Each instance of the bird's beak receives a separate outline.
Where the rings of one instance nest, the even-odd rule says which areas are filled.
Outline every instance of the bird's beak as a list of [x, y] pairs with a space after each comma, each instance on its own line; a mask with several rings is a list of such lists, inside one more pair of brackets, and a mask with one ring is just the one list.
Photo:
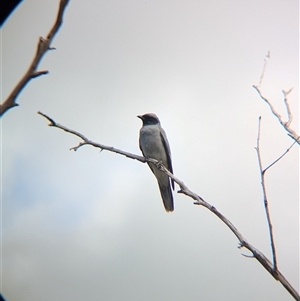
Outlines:
[[143, 120], [143, 116], [141, 115], [137, 115], [137, 117], [141, 119], [142, 120]]

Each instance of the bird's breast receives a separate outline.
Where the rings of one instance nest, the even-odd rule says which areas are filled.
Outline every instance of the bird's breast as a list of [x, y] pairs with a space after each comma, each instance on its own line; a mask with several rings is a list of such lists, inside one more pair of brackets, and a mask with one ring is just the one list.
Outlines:
[[167, 157], [166, 153], [161, 137], [161, 135], [159, 127], [155, 126], [148, 125], [141, 128], [140, 133], [140, 145], [144, 154], [144, 156], [153, 158], [157, 160], [162, 161], [164, 165], [165, 164], [167, 163]]

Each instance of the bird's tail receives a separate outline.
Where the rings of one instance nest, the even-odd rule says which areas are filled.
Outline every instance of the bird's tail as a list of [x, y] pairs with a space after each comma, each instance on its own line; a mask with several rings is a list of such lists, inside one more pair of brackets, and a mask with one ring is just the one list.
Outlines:
[[165, 209], [168, 212], [172, 212], [174, 209], [173, 201], [173, 197], [171, 189], [171, 186], [168, 180], [168, 185], [159, 185], [160, 192], [162, 197]]

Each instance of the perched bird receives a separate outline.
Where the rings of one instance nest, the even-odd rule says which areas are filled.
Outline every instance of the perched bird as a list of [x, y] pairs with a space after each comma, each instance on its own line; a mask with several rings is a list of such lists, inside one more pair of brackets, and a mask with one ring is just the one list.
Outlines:
[[[136, 116], [142, 120], [143, 124], [142, 128], [140, 130], [139, 145], [144, 157], [148, 158], [152, 158], [162, 162], [163, 165], [172, 173], [173, 173], [170, 148], [165, 131], [163, 129], [158, 118], [155, 114], [151, 113], [147, 113], [147, 114]], [[166, 211], [171, 213], [174, 209], [173, 198], [169, 177], [165, 173], [161, 171], [152, 163], [147, 163], [157, 179], [161, 195], [164, 205]], [[174, 182], [175, 181], [171, 180], [172, 187], [174, 191]]]

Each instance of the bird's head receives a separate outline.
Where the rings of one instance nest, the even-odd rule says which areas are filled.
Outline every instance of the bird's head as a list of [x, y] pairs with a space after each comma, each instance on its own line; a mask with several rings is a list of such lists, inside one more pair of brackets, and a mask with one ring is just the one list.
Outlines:
[[143, 125], [153, 125], [160, 124], [159, 118], [153, 113], [147, 113], [143, 115], [138, 115], [137, 117], [141, 119], [143, 123]]

